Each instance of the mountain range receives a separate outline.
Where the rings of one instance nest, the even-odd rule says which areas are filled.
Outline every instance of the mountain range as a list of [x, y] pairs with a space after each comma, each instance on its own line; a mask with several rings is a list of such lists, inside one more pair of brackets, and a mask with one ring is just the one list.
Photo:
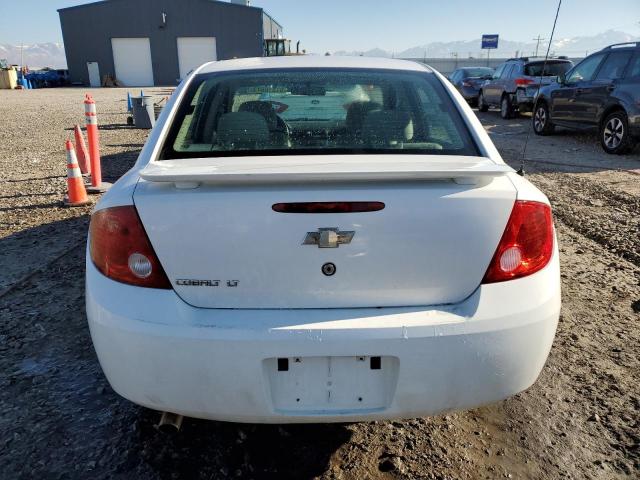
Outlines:
[[43, 43], [19, 45], [0, 44], [0, 59], [7, 59], [9, 64], [21, 65], [21, 56], [24, 60], [24, 65], [34, 68], [50, 67], [53, 68], [66, 68], [67, 64], [63, 44], [50, 42], [51, 43]]
[[[480, 38], [468, 41], [434, 42], [414, 47], [398, 52], [393, 52], [380, 48], [376, 48], [366, 51], [341, 51], [333, 52], [334, 55], [359, 55], [373, 57], [419, 58], [448, 58], [456, 54], [461, 58], [486, 56], [486, 51], [480, 50]], [[21, 45], [0, 44], [0, 59], [7, 59], [10, 64], [21, 64], [21, 49], [24, 60], [24, 64], [32, 68], [50, 67], [55, 68], [66, 68], [66, 60], [63, 44], [50, 42], [25, 45], [21, 48]], [[640, 41], [640, 37], [614, 30], [610, 30], [596, 35], [556, 39], [552, 44], [551, 50], [553, 54], [580, 57], [611, 44], [633, 41]], [[500, 39], [499, 49], [491, 51], [491, 56], [495, 58], [519, 55], [534, 55], [536, 48], [536, 42], [522, 42]], [[539, 54], [544, 56], [548, 43], [540, 43]]]
[[[481, 41], [480, 38], [468, 41], [434, 42], [412, 47], [402, 51], [394, 52], [379, 48], [375, 48], [367, 51], [338, 51], [332, 53], [335, 55], [359, 55], [373, 57], [418, 58], [448, 58], [457, 54], [460, 58], [477, 57], [485, 57], [488, 51], [480, 49]], [[565, 55], [573, 57], [581, 57], [598, 50], [610, 44], [621, 43], [640, 40], [640, 36], [636, 36], [615, 30], [610, 30], [593, 36], [583, 36], [568, 38], [560, 38], [553, 41], [551, 47], [551, 53], [558, 55]], [[500, 39], [498, 49], [490, 51], [493, 58], [534, 55], [536, 48], [536, 42], [522, 42]], [[544, 55], [548, 46], [548, 42], [541, 42], [538, 51], [538, 55]]]

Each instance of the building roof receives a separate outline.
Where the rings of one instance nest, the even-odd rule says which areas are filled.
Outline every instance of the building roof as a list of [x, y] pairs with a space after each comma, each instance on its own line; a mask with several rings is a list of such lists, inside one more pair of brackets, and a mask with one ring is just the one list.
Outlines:
[[[212, 0], [202, 0], [220, 4], [234, 8], [241, 8], [259, 10], [272, 21], [277, 24], [280, 29], [284, 28], [275, 18], [266, 12], [263, 8], [254, 6], [249, 6], [241, 4], [231, 3], [230, 1]], [[132, 0], [99, 0], [88, 3], [58, 9], [57, 12], [64, 12], [72, 10], [88, 8], [105, 5], [107, 4], [125, 1], [129, 2]]]
[[[62, 8], [57, 10], [58, 12], [62, 12], [70, 10], [80, 9], [102, 5], [110, 3], [122, 2], [123, 1], [129, 2], [132, 0], [99, 0], [88, 3]], [[206, 1], [222, 4], [226, 6], [255, 9], [260, 10], [264, 10], [259, 7], [248, 6], [241, 4], [231, 3], [230, 1], [212, 0], [203, 0]]]
[[394, 59], [367, 57], [337, 56], [302, 55], [298, 56], [264, 57], [246, 58], [210, 62], [200, 67], [197, 73], [207, 73], [227, 71], [262, 69], [305, 68], [345, 68], [368, 69], [380, 69], [428, 72], [433, 72], [431, 68], [423, 64], [411, 61]]

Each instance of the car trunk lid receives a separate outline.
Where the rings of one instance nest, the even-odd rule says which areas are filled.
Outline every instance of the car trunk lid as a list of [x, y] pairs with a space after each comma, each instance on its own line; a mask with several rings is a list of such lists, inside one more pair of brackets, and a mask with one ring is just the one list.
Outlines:
[[[151, 242], [176, 292], [191, 305], [207, 308], [335, 308], [432, 305], [459, 302], [472, 293], [480, 283], [503, 232], [516, 197], [515, 187], [504, 174], [512, 169], [484, 158], [387, 156], [386, 163], [377, 156], [352, 156], [342, 163], [336, 156], [286, 160], [281, 157], [264, 158], [262, 170], [246, 158], [187, 160], [150, 164], [144, 169], [134, 195], [135, 204]], [[377, 202], [385, 207], [371, 211], [343, 213], [284, 213], [274, 210], [273, 205], [306, 202]]]
[[464, 80], [464, 81], [469, 84], [473, 87], [476, 88], [480, 88], [483, 84], [487, 82], [488, 78], [484, 77], [469, 77]]

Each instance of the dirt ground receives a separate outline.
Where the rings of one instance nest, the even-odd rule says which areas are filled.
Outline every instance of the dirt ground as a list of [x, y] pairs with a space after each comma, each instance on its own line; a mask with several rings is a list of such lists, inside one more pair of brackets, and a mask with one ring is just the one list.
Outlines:
[[[118, 478], [162, 479], [269, 478], [371, 479], [412, 478], [465, 479], [525, 478], [609, 479], [640, 478], [640, 147], [632, 154], [619, 158], [604, 154], [593, 136], [562, 131], [550, 138], [530, 137], [526, 154], [526, 176], [551, 198], [559, 236], [563, 286], [563, 308], [557, 336], [549, 359], [537, 383], [527, 391], [505, 401], [471, 411], [407, 421], [336, 425], [269, 426], [232, 424], [187, 419], [179, 435], [165, 435], [153, 429], [159, 415], [125, 401], [112, 391], [101, 372], [90, 339], [84, 312], [84, 251], [90, 207], [66, 209], [59, 206], [65, 190], [64, 141], [75, 123], [83, 123], [83, 89], [0, 91], [0, 394], [0, 479], [95, 479]], [[125, 89], [94, 90], [100, 120], [104, 178], [113, 182], [133, 164], [148, 132], [126, 127]], [[530, 118], [502, 121], [494, 111], [479, 116], [506, 160], [519, 168]], [[162, 96], [161, 88], [146, 92]]]

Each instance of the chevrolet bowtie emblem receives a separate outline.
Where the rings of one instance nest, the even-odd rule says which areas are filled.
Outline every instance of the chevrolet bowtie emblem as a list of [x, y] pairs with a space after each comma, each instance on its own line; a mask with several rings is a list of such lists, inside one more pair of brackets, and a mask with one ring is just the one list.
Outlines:
[[356, 232], [352, 231], [341, 231], [337, 228], [321, 228], [316, 232], [308, 232], [305, 237], [302, 245], [318, 245], [319, 248], [337, 248], [341, 244], [349, 244]]

